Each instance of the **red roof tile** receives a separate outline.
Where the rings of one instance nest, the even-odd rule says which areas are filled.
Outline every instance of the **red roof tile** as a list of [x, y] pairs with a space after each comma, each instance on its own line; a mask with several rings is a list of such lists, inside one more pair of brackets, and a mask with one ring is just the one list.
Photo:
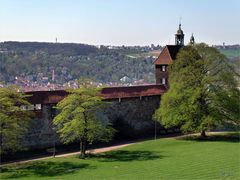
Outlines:
[[176, 45], [167, 45], [162, 51], [158, 57], [154, 62], [155, 65], [164, 65], [168, 64], [167, 65], [172, 63], [176, 58], [177, 54], [182, 46]]
[[136, 97], [145, 96], [149, 96], [160, 95], [166, 92], [166, 87], [162, 85], [146, 85], [144, 86], [137, 86], [119, 87], [109, 87], [102, 89], [102, 96], [107, 99], [124, 98]]
[[[145, 85], [143, 86], [139, 86], [119, 87], [109, 87], [103, 88], [101, 93], [105, 100], [106, 99], [110, 99], [127, 98], [149, 96], [158, 96], [166, 92], [166, 87], [162, 85]], [[55, 104], [62, 100], [67, 94], [68, 93], [64, 90], [57, 90], [53, 91], [38, 91], [26, 92], [26, 94], [32, 95], [28, 98], [30, 103], [35, 104]]]
[[62, 100], [67, 94], [68, 93], [64, 90], [56, 90], [54, 91], [32, 91], [26, 92], [26, 94], [31, 95], [28, 99], [29, 102], [33, 104], [55, 104]]

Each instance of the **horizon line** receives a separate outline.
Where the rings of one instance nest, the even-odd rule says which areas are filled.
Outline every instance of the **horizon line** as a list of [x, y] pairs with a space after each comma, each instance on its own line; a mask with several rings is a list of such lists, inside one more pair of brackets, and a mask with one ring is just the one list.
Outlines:
[[[52, 41], [28, 41], [22, 40], [24, 41], [12, 40], [9, 40], [5, 41], [0, 41], [0, 43], [14, 42], [23, 43], [43, 43], [60, 44], [80, 44], [94, 46], [114, 46], [119, 47], [123, 46], [130, 47], [138, 46], [142, 47], [147, 46], [151, 46], [152, 44], [156, 46], [158, 46], [158, 45], [163, 47], [167, 45], [175, 45], [173, 44], [164, 44], [166, 45], [156, 44], [152, 43], [143, 45], [144, 44], [140, 45], [138, 44], [132, 45], [128, 45], [124, 44], [120, 45], [114, 44], [93, 44], [95, 43], [91, 44], [82, 42], [73, 42], [61, 41], [63, 42], [59, 41], [56, 42]], [[200, 42], [196, 44], [203, 43], [204, 43], [210, 46], [226, 46], [240, 45], [239, 43], [226, 44], [224, 41], [222, 44], [209, 44], [204, 42]], [[224, 45], [223, 44], [224, 42]]]

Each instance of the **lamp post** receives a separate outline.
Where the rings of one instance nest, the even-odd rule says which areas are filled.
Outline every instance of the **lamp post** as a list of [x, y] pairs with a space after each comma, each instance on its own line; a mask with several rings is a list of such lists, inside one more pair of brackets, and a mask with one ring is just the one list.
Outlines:
[[[56, 142], [55, 144], [56, 138], [56, 128], [53, 124], [53, 122], [50, 124], [52, 125], [53, 137], [53, 157], [55, 157], [56, 151]], [[51, 112], [51, 120], [52, 122], [56, 114], [56, 108], [52, 105], [50, 110]]]
[[158, 121], [154, 120], [155, 127], [154, 138], [156, 141], [157, 137], [157, 122]]
[[55, 137], [55, 135], [56, 131], [55, 133], [56, 127], [52, 127], [53, 133], [53, 157], [55, 157], [56, 151]]

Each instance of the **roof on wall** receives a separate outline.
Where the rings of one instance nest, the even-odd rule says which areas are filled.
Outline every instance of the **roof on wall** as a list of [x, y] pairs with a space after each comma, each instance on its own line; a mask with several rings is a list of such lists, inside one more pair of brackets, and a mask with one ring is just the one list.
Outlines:
[[172, 63], [176, 58], [177, 54], [182, 46], [178, 45], [167, 45], [162, 51], [159, 55], [157, 59], [154, 62], [155, 65], [167, 65]]
[[31, 96], [29, 98], [28, 96], [28, 101], [33, 104], [55, 104], [62, 100], [68, 93], [64, 90], [57, 90], [53, 91], [30, 91], [25, 93]]
[[[163, 94], [167, 90], [165, 86], [163, 85], [145, 85], [143, 86], [139, 86], [119, 87], [109, 87], [103, 88], [101, 93], [105, 100], [106, 99], [112, 99], [127, 98], [131, 98], [149, 96], [158, 96]], [[62, 100], [62, 99], [69, 93], [64, 90], [57, 90], [53, 91], [35, 91], [25, 92], [30, 95], [31, 95], [28, 99], [30, 103], [35, 104], [55, 104]]]
[[102, 89], [102, 96], [106, 99], [124, 98], [136, 97], [145, 96], [149, 96], [160, 95], [166, 92], [166, 87], [162, 85], [145, 85], [143, 86], [137, 86], [119, 87], [109, 87]]

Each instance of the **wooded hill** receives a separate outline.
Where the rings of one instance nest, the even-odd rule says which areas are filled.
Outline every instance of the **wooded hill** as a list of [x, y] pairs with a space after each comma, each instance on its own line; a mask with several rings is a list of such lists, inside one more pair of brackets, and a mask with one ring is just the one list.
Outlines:
[[51, 78], [52, 70], [55, 70], [56, 82], [58, 83], [62, 83], [82, 77], [90, 77], [99, 82], [117, 82], [124, 76], [128, 76], [129, 78], [144, 79], [149, 82], [154, 82], [154, 68], [152, 63], [154, 59], [148, 55], [148, 51], [136, 48], [131, 49], [127, 47], [123, 47], [120, 49], [110, 49], [105, 47], [97, 48], [98, 47], [82, 44], [60, 43], [49, 43], [27, 42], [5, 42], [0, 44], [0, 81], [9, 82], [13, 82], [16, 76], [28, 77], [34, 81], [40, 73], [47, 77]]
[[[16, 77], [24, 77], [32, 81], [36, 81], [40, 75], [46, 77], [51, 81], [52, 72], [55, 71], [55, 83], [64, 83], [82, 77], [87, 77], [93, 79], [98, 82], [108, 83], [109, 82], [119, 82], [122, 77], [126, 76], [132, 80], [144, 79], [144, 81], [150, 83], [155, 82], [153, 61], [155, 60], [156, 52], [152, 52], [150, 46], [149, 48], [143, 47], [120, 47], [113, 49], [104, 46], [98, 47], [84, 44], [66, 43], [52, 43], [30, 42], [5, 42], [0, 44], [0, 82], [13, 83]], [[236, 63], [240, 56], [236, 56], [240, 49], [227, 49], [222, 51], [225, 54], [230, 57], [232, 62]], [[162, 47], [158, 47], [160, 51]]]

